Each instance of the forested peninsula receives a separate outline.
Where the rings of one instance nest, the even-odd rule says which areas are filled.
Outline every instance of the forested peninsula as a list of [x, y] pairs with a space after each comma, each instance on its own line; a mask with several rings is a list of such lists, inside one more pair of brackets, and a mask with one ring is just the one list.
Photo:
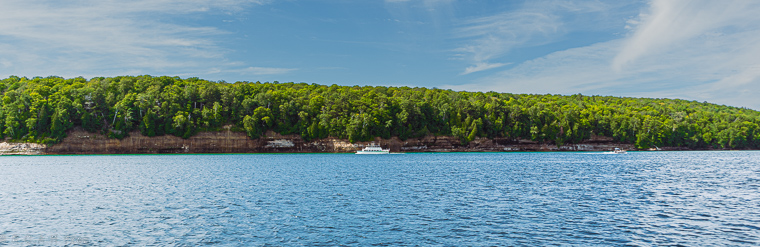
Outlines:
[[0, 137], [6, 141], [51, 145], [61, 142], [72, 131], [77, 130], [114, 139], [122, 139], [134, 133], [147, 137], [174, 136], [186, 139], [202, 133], [227, 131], [243, 133], [253, 141], [268, 133], [286, 136], [297, 136], [305, 142], [329, 138], [340, 139], [351, 143], [396, 138], [402, 141], [412, 138], [447, 137], [463, 146], [478, 139], [497, 139], [501, 142], [527, 142], [558, 146], [583, 143], [601, 135], [616, 143], [628, 144], [637, 149], [648, 149], [666, 146], [690, 149], [760, 149], [760, 112], [748, 109], [687, 100], [575, 95], [546, 95], [487, 92], [469, 92], [414, 87], [355, 86], [323, 85], [302, 83], [209, 81], [197, 78], [131, 76], [83, 78], [39, 77], [30, 78], [11, 76], [0, 81], [2, 104], [0, 108]]

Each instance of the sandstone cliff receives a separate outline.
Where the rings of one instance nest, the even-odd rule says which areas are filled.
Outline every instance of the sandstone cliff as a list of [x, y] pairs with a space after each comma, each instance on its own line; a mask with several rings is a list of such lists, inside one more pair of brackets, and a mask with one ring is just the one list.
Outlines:
[[[45, 147], [42, 152], [46, 154], [130, 154], [159, 153], [298, 153], [321, 152], [353, 152], [361, 149], [370, 142], [351, 143], [346, 140], [331, 138], [316, 140], [306, 141], [297, 135], [280, 135], [270, 131], [260, 138], [255, 140], [250, 139], [242, 132], [225, 131], [217, 132], [201, 132], [194, 136], [187, 139], [171, 136], [146, 137], [137, 132], [133, 132], [127, 137], [121, 140], [108, 138], [102, 135], [90, 133], [82, 130], [73, 130], [68, 132], [68, 136], [60, 143]], [[390, 148], [392, 152], [478, 152], [487, 151], [491, 152], [512, 151], [609, 151], [617, 147], [628, 150], [636, 149], [630, 144], [621, 144], [613, 143], [611, 138], [595, 137], [585, 143], [564, 145], [560, 147], [552, 144], [542, 144], [526, 140], [516, 141], [504, 138], [489, 139], [485, 138], [478, 138], [466, 145], [462, 145], [458, 138], [446, 136], [428, 136], [421, 138], [411, 138], [403, 141], [397, 138], [386, 139], [376, 138], [375, 142], [386, 148]]]

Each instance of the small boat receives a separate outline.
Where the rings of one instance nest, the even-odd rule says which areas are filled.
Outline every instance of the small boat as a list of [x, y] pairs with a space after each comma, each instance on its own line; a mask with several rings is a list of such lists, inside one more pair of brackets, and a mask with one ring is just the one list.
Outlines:
[[356, 154], [389, 154], [389, 149], [382, 149], [381, 146], [378, 145], [373, 142], [373, 143], [370, 144], [362, 150], [361, 151], [357, 151]]
[[626, 151], [619, 148], [615, 148], [613, 152], [613, 153], [618, 154], [625, 154], [626, 152]]

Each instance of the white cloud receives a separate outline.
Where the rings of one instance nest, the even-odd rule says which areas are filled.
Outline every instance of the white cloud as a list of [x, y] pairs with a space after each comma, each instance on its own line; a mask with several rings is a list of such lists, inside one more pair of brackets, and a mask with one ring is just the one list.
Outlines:
[[474, 19], [467, 22], [464, 27], [460, 28], [455, 32], [457, 37], [471, 40], [465, 45], [454, 51], [467, 54], [467, 59], [476, 64], [487, 62], [492, 59], [501, 57], [516, 47], [526, 44], [530, 42], [543, 43], [548, 40], [557, 33], [560, 29], [561, 24], [558, 20], [557, 16], [545, 13], [527, 11], [525, 12], [515, 12], [503, 13], [498, 15]]
[[[462, 75], [470, 73], [471, 68], [479, 68], [478, 64], [487, 64], [494, 60], [503, 60], [515, 49], [545, 45], [556, 41], [572, 30], [579, 29], [578, 20], [566, 20], [567, 16], [576, 15], [590, 16], [595, 15], [603, 15], [618, 6], [616, 5], [596, 1], [578, 2], [555, 0], [553, 1], [528, 1], [522, 7], [495, 15], [471, 19], [455, 31], [455, 36], [464, 40], [464, 44], [455, 50], [458, 56], [464, 55], [465, 60], [474, 65], [466, 68]], [[584, 28], [591, 29], [597, 28], [595, 26], [583, 25]], [[606, 24], [593, 24], [601, 27]], [[589, 21], [595, 19], [588, 16]]]
[[189, 1], [169, 0], [107, 1], [93, 0], [79, 0], [59, 2], [24, 0], [3, 1], [0, 20], [0, 56], [5, 59], [1, 76], [12, 74], [24, 76], [35, 76], [58, 75], [66, 77], [151, 73], [165, 73], [181, 71], [194, 71], [212, 64], [216, 65], [227, 63], [223, 56], [227, 51], [217, 45], [215, 36], [224, 35], [224, 31], [213, 27], [193, 26], [168, 22], [169, 17], [207, 12], [212, 10], [225, 11], [235, 11], [246, 6], [266, 3], [258, 0]]
[[478, 79], [471, 84], [446, 86], [450, 88], [465, 90], [489, 90], [519, 93], [550, 93], [573, 94], [577, 93], [622, 96], [687, 99], [760, 109], [760, 99], [756, 95], [760, 88], [760, 45], [760, 2], [751, 1], [714, 2], [710, 1], [675, 1], [655, 0], [636, 21], [629, 22], [631, 34], [623, 38], [560, 51], [519, 64], [509, 69]]
[[759, 20], [757, 13], [758, 1], [731, 1], [730, 2], [705, 0], [700, 1], [684, 0], [661, 1], [652, 1], [649, 11], [641, 14], [639, 20], [632, 22], [632, 24], [638, 23], [634, 33], [627, 41], [622, 50], [615, 58], [612, 66], [617, 70], [643, 56], [669, 49], [674, 46], [679, 46], [680, 42], [698, 37], [716, 29], [732, 27], [742, 27]]
[[[614, 55], [613, 48], [618, 46], [613, 42], [608, 43], [602, 43], [587, 47], [571, 49], [550, 54], [546, 56], [525, 62], [507, 70], [503, 71], [477, 79], [475, 83], [462, 85], [448, 85], [444, 87], [460, 90], [477, 91], [495, 91], [519, 93], [558, 93], [571, 94], [579, 92], [588, 92], [600, 87], [604, 87], [603, 80], [598, 74], [602, 73], [606, 76], [610, 75], [607, 71], [611, 71], [606, 61], [608, 57]], [[599, 68], [604, 68], [601, 72]]]
[[467, 67], [463, 73], [460, 75], [464, 75], [472, 73], [491, 69], [501, 67], [509, 64], [507, 63], [478, 63], [473, 66]]

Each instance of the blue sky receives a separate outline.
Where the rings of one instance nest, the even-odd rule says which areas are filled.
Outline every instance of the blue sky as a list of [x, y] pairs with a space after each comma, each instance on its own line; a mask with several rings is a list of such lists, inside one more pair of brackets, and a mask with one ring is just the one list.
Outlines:
[[760, 34], [760, 1], [742, 0], [561, 1], [392, 0], [361, 1], [339, 0], [310, 1], [284, 0], [136, 0], [132, 1], [84, 0], [60, 1], [2, 0], [0, 9], [0, 75], [83, 77], [151, 74], [233, 81], [270, 81], [349, 85], [418, 86], [473, 91], [491, 91], [516, 93], [604, 95], [661, 98], [678, 98], [760, 109]]

